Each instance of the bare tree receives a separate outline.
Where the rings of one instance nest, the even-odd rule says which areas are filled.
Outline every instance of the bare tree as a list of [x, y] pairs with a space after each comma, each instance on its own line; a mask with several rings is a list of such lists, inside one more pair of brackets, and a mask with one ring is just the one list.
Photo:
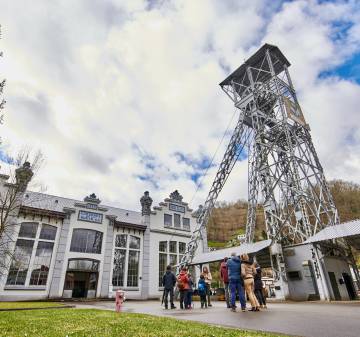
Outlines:
[[[4, 87], [5, 85], [6, 80], [4, 78], [1, 82], [0, 80], [0, 124], [2, 124], [4, 119], [4, 115], [2, 111], [6, 102], [1, 96], [2, 96]], [[3, 53], [1, 50], [0, 52], [0, 57], [4, 56], [3, 55]], [[1, 24], [0, 26], [0, 40], [1, 38]]]
[[[10, 161], [9, 170], [9, 174], [0, 174], [0, 276], [7, 272], [11, 260], [15, 258], [13, 244], [16, 238], [16, 232], [17, 218], [19, 211], [24, 199], [24, 194], [32, 178], [38, 171], [44, 161], [42, 153], [39, 151], [32, 157], [30, 150], [21, 150], [16, 158]], [[32, 164], [28, 161], [32, 158]], [[34, 202], [38, 200], [31, 200]]]

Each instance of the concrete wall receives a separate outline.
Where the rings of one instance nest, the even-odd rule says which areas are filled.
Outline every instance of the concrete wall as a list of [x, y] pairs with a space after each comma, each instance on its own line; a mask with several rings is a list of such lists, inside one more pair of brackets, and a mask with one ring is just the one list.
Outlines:
[[334, 292], [333, 291], [328, 273], [329, 272], [334, 272], [337, 284], [341, 298], [341, 300], [350, 300], [348, 292], [345, 283], [341, 284], [339, 279], [342, 279], [342, 273], [346, 273], [351, 276], [351, 274], [349, 266], [346, 262], [339, 258], [335, 257], [325, 257], [324, 260], [324, 265], [326, 269], [327, 273], [326, 274], [327, 279], [326, 282], [327, 282], [330, 294], [332, 300], [335, 300]]
[[[318, 282], [314, 281], [311, 272], [311, 268], [314, 272], [314, 267], [312, 259], [311, 246], [309, 245], [299, 245], [297, 246], [287, 247], [283, 249], [286, 268], [287, 274], [290, 299], [299, 301], [308, 300], [317, 295], [319, 295], [319, 289]], [[299, 272], [300, 278], [298, 279], [291, 279], [288, 274], [292, 272]]]
[[[316, 270], [315, 261], [313, 258], [313, 252], [315, 252], [315, 248], [310, 244], [308, 245], [301, 245], [284, 248], [284, 255], [287, 272], [298, 271], [301, 275], [301, 279], [297, 280], [292, 280], [288, 277], [288, 282], [290, 297], [293, 300], [303, 300], [316, 299], [312, 295], [317, 292], [322, 300], [335, 300], [334, 294], [328, 272], [334, 272], [341, 299], [342, 300], [350, 300], [345, 283], [341, 284], [339, 279], [342, 279], [342, 273], [346, 273], [351, 276], [349, 265], [340, 257], [323, 257], [319, 252], [319, 264], [317, 261], [319, 267]], [[309, 267], [313, 269], [313, 278], [310, 276]]]

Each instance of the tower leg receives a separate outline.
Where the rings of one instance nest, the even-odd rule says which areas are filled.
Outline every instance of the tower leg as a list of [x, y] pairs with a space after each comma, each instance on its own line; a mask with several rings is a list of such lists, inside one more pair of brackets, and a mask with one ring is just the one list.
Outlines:
[[287, 278], [286, 274], [285, 263], [283, 255], [282, 247], [280, 243], [273, 243], [270, 247], [271, 260], [274, 278], [275, 293], [275, 297], [281, 300], [285, 300], [289, 298], [289, 290]]

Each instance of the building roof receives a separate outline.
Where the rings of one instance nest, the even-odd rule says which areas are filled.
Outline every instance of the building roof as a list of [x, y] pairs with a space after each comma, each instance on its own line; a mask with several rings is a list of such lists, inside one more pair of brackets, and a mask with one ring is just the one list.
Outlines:
[[270, 246], [272, 240], [264, 240], [253, 243], [249, 244], [245, 243], [235, 247], [227, 248], [209, 252], [196, 255], [190, 265], [202, 264], [219, 261], [223, 260], [226, 257], [230, 257], [234, 251], [238, 257], [242, 254], [247, 253], [247, 254], [256, 253]]
[[343, 238], [347, 240], [349, 244], [355, 246], [355, 248], [360, 249], [360, 219], [347, 222], [336, 225], [326, 227], [313, 236], [304, 242], [306, 243], [313, 243], [328, 240]]
[[[260, 49], [249, 58], [238, 68], [232, 73], [224, 80], [220, 83], [220, 87], [231, 84], [232, 79], [240, 84], [243, 80], [246, 70], [248, 66], [255, 68], [260, 68], [263, 60], [266, 54], [266, 50], [270, 51], [272, 58], [274, 57], [273, 62], [274, 70], [276, 74], [280, 73], [284, 69], [284, 65], [290, 66], [290, 63], [277, 46], [269, 44], [264, 44]], [[265, 82], [266, 78], [262, 78], [258, 80], [261, 82]], [[267, 76], [268, 77], [272, 76], [269, 73]], [[261, 67], [264, 68], [265, 64]], [[271, 69], [267, 69], [268, 71]]]
[[[24, 198], [22, 204], [24, 206], [42, 210], [48, 210], [58, 212], [64, 212], [64, 208], [72, 208], [76, 207], [75, 204], [87, 204], [84, 201], [67, 198], [36, 192], [27, 191], [24, 195]], [[104, 205], [100, 203], [99, 207], [107, 209], [105, 213], [107, 215], [112, 215], [116, 216], [116, 221], [135, 224], [141, 224], [141, 213], [139, 212]], [[93, 211], [90, 208], [89, 211]]]
[[127, 222], [117, 221], [115, 219], [114, 224], [114, 226], [117, 227], [117, 226], [123, 228], [133, 229], [143, 231], [145, 231], [147, 227], [146, 225], [137, 223], [137, 224]]

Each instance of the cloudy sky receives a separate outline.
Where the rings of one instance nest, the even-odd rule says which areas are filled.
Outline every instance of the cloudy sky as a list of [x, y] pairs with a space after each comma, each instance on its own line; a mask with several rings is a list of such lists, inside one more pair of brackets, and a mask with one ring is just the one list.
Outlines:
[[[225, 137], [205, 178], [201, 180], [228, 126], [231, 131], [236, 121], [233, 104], [217, 85], [265, 42], [277, 45], [292, 63], [290, 71], [306, 118], [311, 127], [313, 140], [328, 179], [340, 178], [360, 183], [360, 1], [337, 1], [185, 0], [168, 1], [142, 0], [87, 0], [36, 1], [0, 0], [0, 22], [2, 29], [0, 48], [5, 54], [0, 61], [0, 78], [8, 79], [4, 94], [7, 101], [4, 124], [0, 128], [2, 140], [0, 160], [4, 161], [25, 145], [43, 151], [47, 162], [37, 176], [47, 187], [47, 193], [80, 199], [94, 191], [105, 203], [135, 210], [139, 209], [139, 197], [148, 189], [156, 203], [177, 188], [194, 208], [205, 199], [229, 138]], [[247, 162], [242, 160], [236, 166], [219, 199], [229, 201], [247, 197]]]

